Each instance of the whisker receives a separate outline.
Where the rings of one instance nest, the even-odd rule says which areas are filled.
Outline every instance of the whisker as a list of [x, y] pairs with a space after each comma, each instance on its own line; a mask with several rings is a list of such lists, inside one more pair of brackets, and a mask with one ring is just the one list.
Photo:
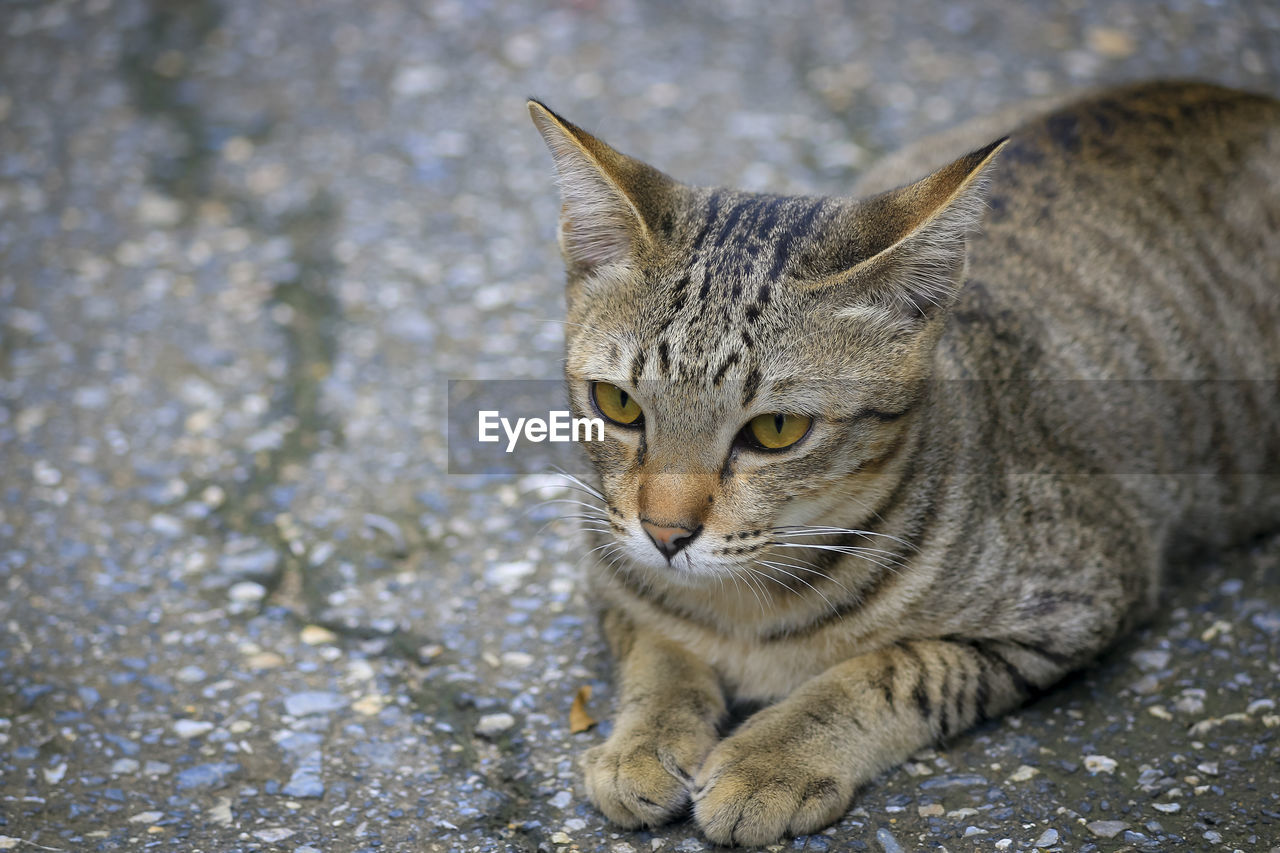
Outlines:
[[814, 536], [839, 534], [886, 538], [914, 551], [920, 550], [914, 545], [900, 538], [892, 535], [874, 531], [830, 526], [783, 526], [770, 529], [772, 534], [792, 537], [797, 536]]
[[[839, 611], [826, 595], [811, 583], [797, 575], [790, 572], [783, 568], [782, 564], [764, 560], [755, 560], [758, 564], [770, 567], [800, 582], [820, 596], [831, 610], [833, 614], [838, 615]], [[786, 586], [775, 578], [770, 578], [781, 585]]]

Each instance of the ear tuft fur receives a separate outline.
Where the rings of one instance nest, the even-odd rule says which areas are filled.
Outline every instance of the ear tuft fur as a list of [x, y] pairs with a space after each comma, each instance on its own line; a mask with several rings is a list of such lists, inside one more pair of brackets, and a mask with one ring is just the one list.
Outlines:
[[553, 155], [562, 199], [560, 223], [560, 242], [562, 253], [571, 272], [588, 273], [607, 265], [626, 262], [635, 254], [651, 247], [656, 242], [647, 221], [648, 210], [669, 180], [654, 169], [622, 154], [556, 114], [539, 102], [531, 99], [528, 103], [531, 117]]
[[952, 163], [920, 181], [854, 205], [841, 230], [857, 235], [861, 249], [856, 263], [809, 286], [841, 292], [843, 301], [857, 303], [859, 316], [867, 306], [886, 310], [896, 321], [914, 323], [937, 316], [951, 306], [963, 280], [967, 236], [979, 227], [985, 207], [988, 168], [1007, 140], [1001, 139]]

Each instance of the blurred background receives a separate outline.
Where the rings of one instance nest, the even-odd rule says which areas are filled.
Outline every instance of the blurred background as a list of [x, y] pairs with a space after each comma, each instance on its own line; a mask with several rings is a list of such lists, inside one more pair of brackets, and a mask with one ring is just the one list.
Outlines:
[[[560, 374], [562, 305], [551, 163], [523, 107], [531, 94], [617, 146], [689, 182], [836, 194], [896, 146], [1021, 99], [1151, 76], [1195, 77], [1280, 94], [1280, 8], [1274, 2], [764, 2], [415, 2], [411, 0], [10, 0], [0, 4], [0, 822], [0, 849], [345, 850], [704, 850], [692, 824], [617, 834], [584, 801], [572, 759], [609, 729], [570, 734], [568, 706], [581, 686], [595, 688], [585, 710], [604, 721], [611, 703], [608, 669], [580, 583], [582, 549], [547, 499], [565, 495], [553, 477], [493, 478], [447, 475], [443, 410], [448, 379], [554, 379]], [[922, 755], [872, 788], [833, 830], [795, 842], [804, 849], [1269, 849], [1280, 842], [1277, 764], [1280, 544], [1271, 542], [1195, 565], [1159, 620], [1089, 673], [1009, 719]]]

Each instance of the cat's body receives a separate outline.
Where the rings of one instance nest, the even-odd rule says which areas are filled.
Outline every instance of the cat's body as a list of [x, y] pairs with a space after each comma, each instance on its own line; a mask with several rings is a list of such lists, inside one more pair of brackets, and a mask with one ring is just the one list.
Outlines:
[[[843, 813], [856, 787], [923, 746], [1005, 711], [1094, 657], [1155, 604], [1163, 565], [1184, 540], [1221, 545], [1280, 522], [1280, 102], [1196, 84], [1151, 84], [1097, 95], [1028, 122], [1000, 144], [961, 158], [913, 186], [864, 201], [774, 197], [681, 187], [534, 105], [534, 118], [555, 153], [565, 198], [561, 242], [569, 268], [568, 378], [578, 414], [591, 412], [596, 387], [621, 388], [644, 409], [641, 421], [617, 424], [593, 453], [605, 506], [593, 527], [605, 558], [592, 574], [622, 682], [614, 733], [584, 759], [588, 793], [608, 816], [626, 825], [652, 824], [677, 816], [691, 798], [701, 828], [718, 843], [760, 843], [819, 828]], [[803, 438], [771, 451], [747, 434], [753, 420], [777, 412], [811, 424]], [[730, 698], [773, 702], [724, 739], [717, 733]]]

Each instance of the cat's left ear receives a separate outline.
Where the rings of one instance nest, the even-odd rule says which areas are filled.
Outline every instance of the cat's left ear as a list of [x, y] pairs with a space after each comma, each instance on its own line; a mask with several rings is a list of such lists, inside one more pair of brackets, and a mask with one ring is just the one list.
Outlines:
[[659, 241], [658, 233], [664, 212], [670, 211], [672, 196], [679, 184], [649, 165], [623, 154], [559, 116], [538, 101], [527, 102], [534, 123], [554, 157], [562, 199], [559, 235], [561, 249], [571, 273], [586, 274], [608, 264], [624, 263], [636, 255], [655, 249]]
[[821, 277], [808, 287], [837, 294], [848, 310], [860, 313], [869, 310], [910, 325], [936, 317], [953, 303], [964, 276], [967, 236], [979, 228], [985, 208], [986, 173], [1007, 141], [1007, 137], [964, 156], [915, 183], [850, 205], [832, 219], [829, 232], [820, 242], [827, 250], [812, 260]]

